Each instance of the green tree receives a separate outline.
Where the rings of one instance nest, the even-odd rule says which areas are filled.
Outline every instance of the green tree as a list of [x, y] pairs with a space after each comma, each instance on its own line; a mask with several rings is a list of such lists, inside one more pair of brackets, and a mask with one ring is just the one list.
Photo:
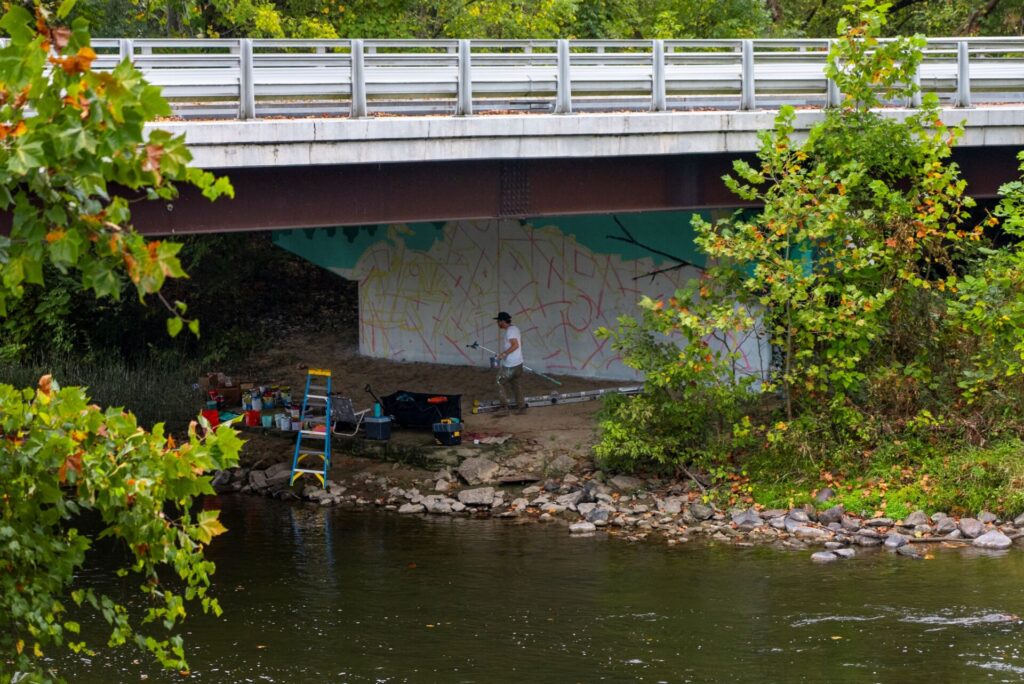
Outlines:
[[[117, 408], [104, 410], [90, 404], [82, 388], [59, 389], [47, 375], [35, 389], [0, 388], [0, 675], [50, 679], [41, 659], [51, 647], [89, 648], [77, 638], [78, 624], [66, 616], [70, 603], [93, 608], [111, 625], [110, 646], [130, 640], [153, 653], [165, 666], [186, 667], [181, 637], [173, 631], [194, 600], [205, 611], [220, 612], [215, 600], [207, 594], [212, 564], [204, 559], [203, 548], [222, 530], [215, 512], [193, 513], [194, 497], [213, 492], [205, 472], [236, 464], [240, 441], [228, 425], [201, 436], [194, 424], [180, 445], [158, 425], [149, 433], [139, 428], [133, 416]], [[50, 26], [47, 13], [13, 6], [0, 17], [0, 27], [11, 39], [0, 51], [0, 208], [11, 218], [8, 232], [0, 236], [0, 317], [20, 310], [28, 290], [37, 300], [49, 269], [99, 297], [118, 297], [122, 278], [129, 280], [139, 298], [157, 296], [166, 279], [183, 277], [176, 244], [146, 240], [130, 226], [130, 200], [175, 197], [175, 182], [193, 183], [210, 199], [232, 191], [229, 182], [192, 168], [184, 140], [156, 130], [146, 135], [143, 124], [170, 111], [159, 92], [126, 62], [109, 72], [96, 72], [84, 20], [77, 20], [71, 29]], [[103, 523], [99, 537], [109, 537], [125, 546], [127, 559], [120, 573], [136, 576], [149, 603], [139, 615], [106, 596], [72, 588], [75, 573], [96, 539], [79, 531], [79, 517], [91, 513]], [[173, 336], [186, 325], [198, 335], [198, 321], [185, 319], [186, 305], [161, 299], [171, 313], [166, 325]]]
[[[937, 98], [925, 95], [922, 108], [897, 121], [878, 110], [882, 102], [903, 102], [916, 92], [910, 77], [921, 60], [921, 36], [882, 43], [886, 8], [867, 0], [840, 24], [827, 71], [844, 95], [840, 106], [825, 113], [801, 142], [795, 135], [796, 111], [782, 107], [772, 130], [763, 134], [756, 162], [737, 161], [725, 184], [742, 200], [764, 207], [756, 213], [742, 212], [713, 223], [695, 216], [696, 241], [713, 265], [698, 308], [691, 297], [678, 295], [666, 302], [645, 303], [645, 320], [624, 325], [615, 338], [626, 359], [647, 375], [650, 390], [666, 381], [672, 392], [651, 391], [644, 401], [647, 424], [679, 424], [679, 401], [700, 402], [700, 411], [732, 420], [735, 434], [749, 435], [748, 421], [738, 421], [741, 402], [727, 393], [697, 391], [736, 378], [720, 361], [707, 367], [685, 363], [709, 338], [735, 332], [737, 321], [713, 314], [733, 307], [759, 319], [775, 355], [768, 376], [760, 386], [761, 403], [746, 402], [747, 419], [773, 443], [785, 443], [791, 423], [798, 419], [831, 437], [818, 444], [871, 439], [879, 429], [890, 433], [923, 416], [951, 408], [958, 399], [958, 358], [964, 347], [944, 321], [948, 303], [966, 266], [978, 258], [982, 229], [967, 225], [973, 201], [964, 194], [966, 185], [949, 156], [962, 130], [941, 123]], [[620, 436], [637, 416], [614, 406], [600, 448], [606, 457], [629, 449]], [[668, 453], [684, 462], [703, 448], [724, 457], [733, 445], [686, 428], [683, 432], [699, 438], [685, 448], [667, 438]], [[652, 346], [658, 335], [677, 336], [686, 345], [675, 355], [661, 343]], [[891, 399], [893, 386], [907, 386], [910, 399], [897, 405]], [[665, 460], [657, 448], [645, 447], [652, 460]], [[716, 435], [729, 434], [728, 425], [717, 428]]]

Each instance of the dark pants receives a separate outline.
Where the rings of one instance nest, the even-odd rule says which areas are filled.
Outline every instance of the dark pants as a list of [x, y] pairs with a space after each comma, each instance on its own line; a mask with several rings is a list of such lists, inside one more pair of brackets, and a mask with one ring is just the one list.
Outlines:
[[[523, 407], [526, 405], [521, 386], [521, 378], [523, 374], [523, 367], [521, 364], [513, 367], [500, 367], [497, 377], [497, 383], [499, 398], [502, 404], [507, 406], [512, 405], [516, 407]], [[514, 405], [509, 401], [514, 398]]]

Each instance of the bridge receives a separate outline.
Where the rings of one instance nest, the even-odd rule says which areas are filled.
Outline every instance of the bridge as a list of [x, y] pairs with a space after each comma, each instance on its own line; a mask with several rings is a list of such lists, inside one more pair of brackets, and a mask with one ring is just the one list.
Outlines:
[[[228, 173], [237, 191], [236, 200], [210, 203], [187, 190], [173, 203], [142, 202], [132, 208], [138, 226], [148, 234], [272, 230], [274, 243], [359, 284], [360, 350], [367, 355], [413, 361], [484, 364], [485, 358], [464, 348], [467, 341], [494, 339], [490, 319], [497, 310], [509, 310], [524, 332], [530, 364], [544, 371], [635, 380], [636, 376], [593, 330], [633, 311], [641, 294], [662, 297], [698, 274], [703, 260], [691, 241], [690, 214], [734, 210], [739, 204], [719, 180], [737, 156], [751, 156], [782, 103], [797, 106], [797, 133], [805, 131], [842, 96], [824, 74], [828, 40], [596, 41], [269, 41], [244, 39], [206, 41], [96, 40], [101, 69], [129, 56], [165, 92], [176, 116], [153, 125], [184, 135], [200, 166]], [[930, 39], [915, 80], [940, 98], [946, 123], [966, 122], [966, 134], [955, 154], [975, 198], [992, 198], [1000, 184], [1016, 177], [1016, 152], [1024, 146], [1024, 39]], [[741, 344], [744, 362], [754, 374], [765, 368], [771, 353], [756, 339]], [[903, 118], [920, 102], [887, 102], [886, 115]]]
[[[97, 68], [108, 68], [129, 57], [171, 102], [175, 117], [155, 125], [185, 136], [200, 167], [230, 172], [240, 200], [211, 206], [188, 193], [172, 205], [139, 207], [143, 230], [156, 234], [534, 216], [699, 209], [737, 205], [718, 180], [735, 158], [757, 150], [757, 133], [770, 127], [778, 105], [798, 106], [797, 129], [805, 130], [842, 96], [824, 73], [829, 40], [665, 40], [643, 41], [491, 40], [163, 40], [99, 39]], [[992, 197], [1000, 184], [1016, 175], [1015, 151], [1024, 146], [1024, 39], [1012, 38], [930, 39], [916, 77], [923, 91], [938, 94], [948, 123], [966, 122], [967, 132], [957, 155], [976, 197]], [[917, 99], [886, 108], [893, 117], [905, 116]], [[287, 199], [278, 191], [284, 183], [289, 187]]]

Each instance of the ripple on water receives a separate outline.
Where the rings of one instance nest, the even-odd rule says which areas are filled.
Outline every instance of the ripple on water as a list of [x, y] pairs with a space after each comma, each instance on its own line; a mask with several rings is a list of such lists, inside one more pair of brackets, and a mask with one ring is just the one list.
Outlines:
[[884, 619], [884, 615], [871, 616], [837, 615], [827, 615], [818, 617], [800, 619], [791, 623], [791, 627], [804, 627], [829, 622], [845, 623], [848, 622], [866, 622]]
[[1006, 672], [1020, 675], [1024, 675], [1024, 667], [1018, 666], [1003, 662], [995, 661], [986, 662], [968, 661], [968, 665], [983, 669], [1001, 672]]
[[933, 615], [909, 615], [901, 617], [899, 621], [905, 623], [920, 624], [936, 626], [966, 626], [989, 625], [1019, 625], [1022, 621], [1018, 615], [994, 612], [962, 616], [954, 616], [941, 614]]

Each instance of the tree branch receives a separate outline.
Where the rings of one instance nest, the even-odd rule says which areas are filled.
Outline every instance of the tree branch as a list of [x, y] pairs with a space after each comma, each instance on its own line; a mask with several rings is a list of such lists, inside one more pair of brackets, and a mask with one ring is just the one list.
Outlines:
[[699, 270], [704, 270], [702, 267], [678, 256], [656, 249], [640, 242], [634, 237], [617, 216], [612, 215], [612, 218], [626, 237], [611, 235], [605, 236], [609, 239], [621, 241], [634, 245], [654, 254], [668, 258], [677, 262], [676, 265], [657, 270], [650, 273], [634, 277], [633, 280], [637, 280], [649, 276], [653, 278], [655, 275], [687, 266], [691, 266]]

